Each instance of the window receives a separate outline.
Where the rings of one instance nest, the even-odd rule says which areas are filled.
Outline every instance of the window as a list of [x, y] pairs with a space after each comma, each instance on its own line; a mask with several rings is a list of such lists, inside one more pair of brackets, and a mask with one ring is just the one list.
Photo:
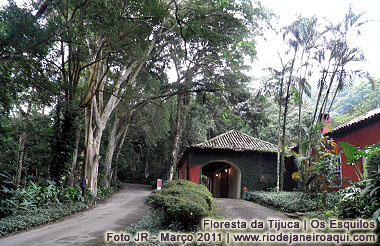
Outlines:
[[338, 160], [338, 164], [332, 172], [331, 184], [332, 188], [340, 188], [342, 185], [342, 160], [341, 155]]

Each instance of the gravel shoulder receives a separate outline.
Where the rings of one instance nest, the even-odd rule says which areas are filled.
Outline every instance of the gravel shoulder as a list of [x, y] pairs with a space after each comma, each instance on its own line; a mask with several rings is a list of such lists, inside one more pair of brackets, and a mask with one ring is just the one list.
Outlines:
[[101, 245], [106, 231], [119, 231], [127, 225], [136, 222], [149, 212], [149, 208], [144, 204], [144, 199], [150, 192], [150, 186], [134, 184], [125, 184], [122, 188], [103, 203], [91, 209], [74, 215], [68, 218], [58, 222], [46, 225], [24, 232], [0, 239], [0, 245], [3, 246], [37, 245], [42, 246], [47, 245], [51, 246], [84, 245]]

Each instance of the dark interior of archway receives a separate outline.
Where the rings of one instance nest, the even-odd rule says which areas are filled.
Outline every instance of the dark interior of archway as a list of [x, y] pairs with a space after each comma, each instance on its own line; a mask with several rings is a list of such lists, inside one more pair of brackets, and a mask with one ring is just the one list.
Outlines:
[[220, 197], [223, 198], [228, 198], [228, 173], [223, 170], [228, 169], [231, 167], [229, 164], [222, 162], [214, 162], [206, 165], [202, 168], [202, 175], [204, 175], [210, 178], [211, 179], [213, 179], [213, 175], [216, 171], [220, 170]]
[[222, 162], [213, 162], [211, 163], [210, 163], [206, 165], [202, 168], [202, 173], [211, 173], [217, 170], [222, 170], [224, 168], [229, 168], [230, 166], [229, 164]]

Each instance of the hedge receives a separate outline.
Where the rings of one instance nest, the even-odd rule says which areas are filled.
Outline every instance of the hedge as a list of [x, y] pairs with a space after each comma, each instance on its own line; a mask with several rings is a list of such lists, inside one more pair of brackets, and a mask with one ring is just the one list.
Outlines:
[[9, 216], [0, 220], [0, 237], [1, 237], [14, 232], [18, 232], [29, 228], [35, 226], [51, 222], [80, 211], [86, 208], [87, 204], [80, 202], [65, 204], [54, 204], [48, 207], [44, 208], [35, 208], [25, 213], [16, 215]]
[[[316, 211], [322, 208], [325, 209], [333, 208], [339, 199], [339, 195], [335, 193], [315, 194], [304, 194], [301, 192], [282, 192], [278, 193], [274, 192], [248, 192], [247, 196], [247, 200], [261, 204], [261, 205], [270, 206], [279, 210], [290, 213], [299, 212], [309, 212]], [[326, 202], [324, 205], [322, 201], [325, 194], [326, 198]]]
[[115, 190], [114, 188], [102, 188], [98, 190], [98, 198], [93, 198], [89, 196], [81, 201], [75, 201], [56, 203], [52, 203], [48, 205], [37, 207], [26, 208], [18, 211], [14, 214], [0, 219], [0, 238], [11, 233], [18, 232], [40, 225], [59, 220], [65, 217], [86, 209], [89, 204], [96, 204], [97, 201], [103, 200], [110, 196]]

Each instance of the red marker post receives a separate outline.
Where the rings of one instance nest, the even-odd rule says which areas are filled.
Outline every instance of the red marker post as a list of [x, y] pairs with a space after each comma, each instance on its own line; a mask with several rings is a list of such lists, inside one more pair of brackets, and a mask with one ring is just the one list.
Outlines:
[[157, 190], [161, 190], [162, 186], [162, 180], [161, 179], [157, 179]]
[[247, 196], [248, 189], [246, 188], [248, 187], [244, 187], [242, 190], [243, 195], [242, 193], [242, 199], [245, 200], [246, 200]]

